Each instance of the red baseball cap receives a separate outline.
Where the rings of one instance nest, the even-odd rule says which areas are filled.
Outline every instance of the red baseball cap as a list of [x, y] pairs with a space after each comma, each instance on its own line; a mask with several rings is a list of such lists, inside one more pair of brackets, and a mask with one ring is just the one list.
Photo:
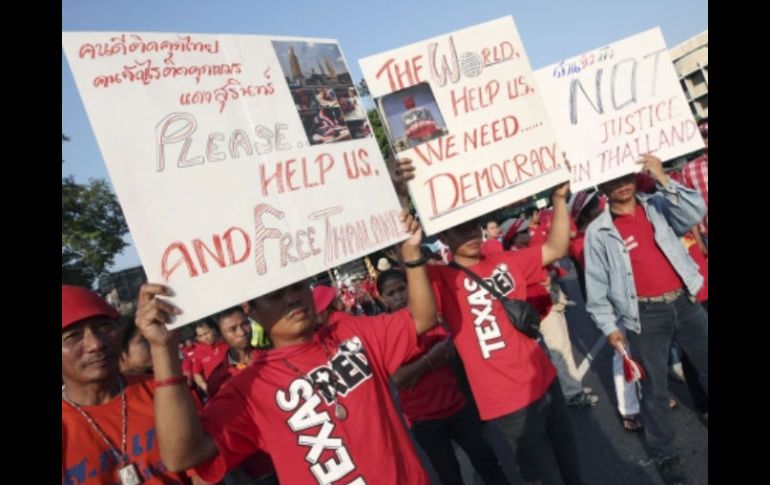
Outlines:
[[335, 299], [337, 293], [335, 289], [331, 287], [323, 285], [318, 285], [313, 288], [313, 298], [317, 313], [323, 312]]
[[119, 317], [118, 312], [102, 298], [94, 292], [82, 287], [67, 285], [62, 285], [62, 330], [76, 323], [85, 319], [97, 316], [105, 316], [116, 321]]

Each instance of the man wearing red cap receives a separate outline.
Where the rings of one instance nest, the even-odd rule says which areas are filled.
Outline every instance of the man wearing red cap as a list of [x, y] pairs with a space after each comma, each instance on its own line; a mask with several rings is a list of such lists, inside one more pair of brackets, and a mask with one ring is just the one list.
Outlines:
[[337, 305], [333, 305], [337, 299], [337, 293], [334, 288], [324, 285], [316, 285], [312, 290], [315, 307], [322, 324], [330, 325], [335, 323], [348, 314], [338, 310]]
[[119, 375], [120, 334], [117, 311], [99, 296], [85, 288], [62, 285], [62, 479], [64, 484], [90, 485], [119, 483], [123, 485], [150, 484], [191, 484], [186, 474], [169, 472], [160, 457], [153, 414], [154, 387], [166, 385], [166, 380], [153, 385], [149, 378], [127, 378]]

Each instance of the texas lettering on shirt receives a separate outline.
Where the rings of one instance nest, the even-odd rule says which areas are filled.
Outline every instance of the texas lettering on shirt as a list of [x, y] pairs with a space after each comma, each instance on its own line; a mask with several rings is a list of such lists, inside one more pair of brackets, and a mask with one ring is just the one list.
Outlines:
[[[489, 359], [493, 351], [505, 348], [505, 344], [493, 310], [493, 296], [473, 279], [466, 276], [463, 283], [465, 290], [469, 292], [467, 300], [474, 318], [475, 333], [484, 359]], [[500, 262], [495, 268], [491, 276], [483, 279], [487, 284], [492, 286], [501, 294], [506, 295], [516, 289], [514, 280], [508, 271], [508, 265]]]
[[[284, 411], [293, 412], [285, 422], [296, 436], [298, 444], [308, 448], [305, 459], [310, 465], [310, 470], [319, 484], [333, 483], [354, 472], [356, 466], [342, 438], [332, 437], [335, 427], [327, 411], [329, 403], [334, 402], [335, 392], [342, 396], [346, 396], [372, 376], [372, 370], [366, 357], [361, 340], [356, 336], [341, 342], [329, 363], [316, 367], [306, 374], [313, 384], [303, 377], [299, 376], [289, 384], [288, 389], [279, 389], [275, 396], [276, 405]], [[320, 463], [320, 457], [325, 450], [331, 450], [336, 457]], [[363, 477], [359, 476], [347, 483], [353, 485], [366, 485]], [[316, 388], [321, 392], [315, 392]]]

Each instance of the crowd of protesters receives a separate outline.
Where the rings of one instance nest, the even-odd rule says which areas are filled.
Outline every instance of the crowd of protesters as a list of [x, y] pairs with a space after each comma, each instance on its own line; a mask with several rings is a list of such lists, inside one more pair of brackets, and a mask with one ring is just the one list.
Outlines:
[[[708, 150], [677, 173], [666, 173], [660, 159], [646, 154], [639, 161], [642, 170], [570, 196], [568, 184], [553, 189], [550, 208], [501, 221], [495, 213], [448, 228], [439, 235], [435, 253], [426, 250], [418, 221], [405, 210], [401, 218], [408, 239], [398, 247], [398, 260], [381, 258], [373, 274], [328, 286], [301, 281], [222, 311], [173, 332], [164, 325], [180, 310], [161, 298], [172, 290], [150, 282], [141, 288], [135, 315], [126, 322], [107, 301], [88, 289], [62, 285], [62, 478], [64, 484], [331, 484], [428, 484], [429, 479], [415, 449], [422, 448], [443, 485], [464, 483], [452, 442], [464, 450], [481, 479], [489, 485], [510, 483], [483, 433], [486, 423], [497, 423], [516, 461], [516, 480], [525, 483], [584, 484], [569, 408], [595, 406], [599, 398], [582, 384], [572, 351], [566, 309], [574, 304], [563, 291], [559, 281], [572, 266], [577, 272], [587, 311], [614, 351], [613, 369], [619, 415], [625, 430], [642, 432], [664, 483], [685, 483], [681, 453], [674, 444], [676, 432], [667, 380], [672, 365], [680, 363], [700, 417], [708, 425], [708, 216]], [[540, 323], [540, 334], [534, 339], [515, 328], [496, 294], [530, 304]], [[400, 160], [404, 180], [411, 179], [416, 169], [409, 160]], [[698, 125], [707, 147], [708, 124]]]

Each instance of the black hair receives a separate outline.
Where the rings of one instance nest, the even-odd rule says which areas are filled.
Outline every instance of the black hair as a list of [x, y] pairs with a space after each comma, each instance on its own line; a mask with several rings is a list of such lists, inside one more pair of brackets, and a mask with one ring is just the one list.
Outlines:
[[[218, 325], [213, 321], [212, 321], [211, 317], [207, 317], [195, 322], [194, 326], [195, 330], [202, 327], [205, 327], [211, 330], [216, 334], [219, 334]], [[197, 339], [197, 331], [196, 334]]]
[[195, 331], [193, 325], [185, 325], [179, 329], [179, 339], [183, 342], [187, 340], [195, 340], [196, 338]]
[[576, 219], [575, 223], [578, 228], [582, 231], [591, 221], [591, 213], [595, 211], [596, 208], [598, 208], [600, 200], [600, 196], [598, 194], [590, 199], [581, 209]]
[[376, 285], [378, 291], [381, 295], [383, 286], [390, 280], [397, 279], [406, 282], [406, 277], [404, 272], [397, 270], [393, 269], [389, 269], [380, 273], [377, 278]]
[[480, 221], [481, 225], [482, 228], [486, 230], [487, 226], [490, 222], [494, 222], [499, 225], [499, 223], [496, 219], [492, 218], [486, 218], [488, 219], [483, 219]]
[[216, 327], [221, 333], [221, 329], [220, 324], [222, 319], [236, 312], [239, 312], [245, 314], [241, 306], [233, 306], [214, 314], [212, 318], [216, 325]]
[[138, 329], [133, 321], [129, 321], [124, 323], [121, 327], [120, 332], [120, 338], [121, 352], [127, 353], [131, 339], [135, 336], [138, 331]]

